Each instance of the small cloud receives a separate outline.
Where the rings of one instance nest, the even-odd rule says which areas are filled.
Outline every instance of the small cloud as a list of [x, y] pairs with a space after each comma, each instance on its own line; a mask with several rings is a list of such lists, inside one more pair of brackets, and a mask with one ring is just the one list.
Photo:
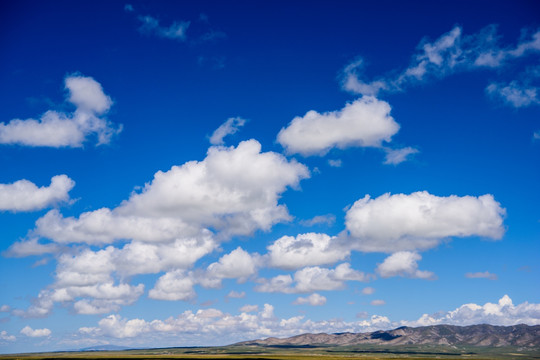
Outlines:
[[393, 149], [387, 148], [386, 151], [387, 152], [384, 164], [396, 165], [406, 161], [409, 155], [415, 154], [419, 152], [417, 149], [410, 147], [404, 147], [406, 148], [397, 149]]
[[245, 305], [239, 309], [242, 312], [246, 313], [258, 311], [259, 309], [258, 305]]
[[538, 131], [533, 134], [533, 138], [536, 140], [540, 139], [540, 130]]
[[7, 305], [2, 305], [0, 308], [0, 312], [9, 312], [11, 309], [11, 307]]
[[156, 18], [149, 15], [143, 16], [138, 16], [139, 21], [143, 24], [138, 28], [141, 33], [149, 35], [153, 35], [164, 38], [168, 39], [184, 41], [186, 40], [186, 31], [190, 25], [190, 21], [180, 21], [174, 22], [168, 27], [164, 27], [160, 25], [160, 21]]
[[326, 304], [327, 298], [316, 293], [314, 293], [307, 297], [299, 297], [292, 303], [295, 305], [301, 305], [308, 304], [312, 306], [321, 306], [325, 304]]
[[473, 273], [469, 272], [465, 274], [465, 277], [468, 278], [483, 278], [491, 280], [497, 280], [498, 278], [496, 274], [491, 273], [487, 271], [483, 272], [477, 272]]
[[332, 214], [327, 214], [325, 215], [319, 215], [314, 217], [310, 219], [300, 221], [300, 224], [304, 226], [309, 227], [316, 225], [325, 224], [329, 226], [333, 225], [336, 219], [334, 215]]
[[20, 332], [20, 333], [29, 337], [47, 337], [51, 335], [51, 331], [50, 330], [46, 328], [40, 329], [35, 329], [35, 330], [28, 326], [25, 326]]
[[9, 341], [15, 341], [16, 339], [16, 337], [12, 335], [10, 335], [5, 331], [1, 331], [0, 334], [0, 340]]
[[243, 298], [247, 295], [246, 294], [243, 290], [242, 292], [231, 291], [225, 296], [228, 298], [234, 298], [238, 299]]
[[229, 135], [235, 134], [239, 129], [241, 127], [246, 123], [246, 120], [239, 117], [230, 118], [221, 125], [214, 131], [209, 140], [212, 145], [224, 145], [224, 138]]
[[363, 311], [361, 312], [360, 312], [356, 314], [356, 318], [363, 319], [365, 319], [369, 317], [369, 313], [364, 311]]
[[75, 106], [75, 110], [70, 113], [51, 110], [47, 111], [38, 119], [14, 119], [7, 123], [0, 122], [0, 144], [29, 146], [34, 147], [52, 147], [56, 148], [65, 147], [83, 147], [83, 143], [87, 141], [89, 137], [96, 137], [97, 145], [108, 144], [113, 136], [121, 132], [122, 126], [115, 126], [107, 120], [105, 116], [113, 104], [112, 98], [104, 93], [101, 84], [92, 78], [75, 74], [65, 77], [65, 89], [69, 91], [65, 102]]
[[124, 11], [129, 12], [134, 12], [134, 9], [132, 5], [130, 4], [125, 4], [124, 9]]
[[219, 301], [215, 300], [210, 300], [200, 303], [200, 306], [204, 307], [208, 307], [213, 305], [217, 303]]
[[328, 164], [332, 167], [341, 167], [342, 165], [342, 160], [338, 159], [332, 160], [334, 159], [330, 159], [329, 161], [328, 159]]
[[373, 295], [371, 294], [375, 293], [375, 289], [372, 287], [367, 287], [361, 290], [362, 294], [367, 295]]
[[401, 251], [393, 254], [388, 257], [377, 267], [376, 271], [381, 277], [385, 278], [399, 276], [422, 279], [433, 280], [436, 278], [435, 274], [429, 271], [419, 270], [417, 262], [422, 259], [422, 256], [415, 252], [405, 251]]
[[373, 306], [382, 306], [386, 304], [387, 303], [383, 300], [379, 299], [375, 300], [374, 300], [369, 303]]
[[33, 264], [32, 263], [32, 268], [33, 268], [45, 265], [49, 262], [50, 259], [47, 258], [43, 258], [37, 261]]

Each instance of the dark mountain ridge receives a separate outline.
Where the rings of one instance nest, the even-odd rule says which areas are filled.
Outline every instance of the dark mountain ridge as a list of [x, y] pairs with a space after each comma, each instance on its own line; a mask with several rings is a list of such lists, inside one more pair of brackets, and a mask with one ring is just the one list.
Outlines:
[[251, 345], [275, 347], [286, 346], [294, 347], [317, 346], [344, 346], [368, 344], [393, 345], [415, 345], [480, 346], [495, 347], [512, 346], [536, 348], [540, 348], [540, 325], [532, 326], [523, 324], [511, 326], [496, 326], [484, 324], [467, 326], [438, 325], [419, 327], [400, 327], [392, 330], [363, 333], [342, 333], [328, 334], [324, 333], [314, 334], [304, 334], [287, 338], [271, 338], [242, 342], [234, 345]]

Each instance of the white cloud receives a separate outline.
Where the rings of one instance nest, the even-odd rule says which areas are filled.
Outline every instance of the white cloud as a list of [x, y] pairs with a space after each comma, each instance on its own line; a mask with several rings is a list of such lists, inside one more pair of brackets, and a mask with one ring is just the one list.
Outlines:
[[16, 337], [12, 335], [9, 335], [6, 330], [5, 332], [4, 330], [2, 331], [0, 331], [0, 340], [9, 341], [15, 341], [16, 339]]
[[46, 328], [40, 329], [35, 329], [35, 330], [28, 326], [25, 326], [20, 332], [20, 333], [29, 337], [46, 337], [51, 335], [51, 331], [50, 330]]
[[401, 251], [393, 254], [386, 258], [382, 263], [378, 265], [376, 271], [381, 277], [386, 278], [396, 276], [402, 276], [411, 278], [428, 279], [435, 279], [435, 274], [429, 271], [418, 270], [418, 266], [417, 262], [422, 259], [422, 256], [415, 252]]
[[235, 118], [230, 118], [216, 129], [213, 133], [209, 140], [212, 145], [223, 145], [225, 136], [231, 135], [237, 132], [240, 127], [244, 126], [246, 120], [239, 117], [233, 117]]
[[314, 293], [307, 297], [299, 297], [292, 303], [296, 305], [301, 305], [308, 304], [312, 306], [321, 306], [325, 304], [326, 304], [327, 299], [323, 296], [316, 293]]
[[47, 186], [38, 187], [33, 183], [27, 180], [23, 179], [10, 184], [0, 184], [0, 211], [10, 211], [15, 212], [40, 210], [62, 202], [69, 202], [70, 198], [68, 192], [74, 187], [75, 182], [66, 175], [58, 175], [51, 178], [51, 185]]
[[366, 287], [362, 289], [362, 294], [367, 295], [373, 295], [371, 294], [375, 293], [375, 289], [372, 287]]
[[124, 9], [127, 12], [134, 12], [134, 9], [132, 5], [130, 4], [125, 4]]
[[469, 272], [465, 274], [465, 277], [468, 278], [483, 278], [491, 280], [497, 280], [498, 278], [496, 274], [491, 273], [487, 271], [483, 272], [474, 272], [476, 273]]
[[387, 154], [386, 155], [385, 162], [383, 163], [387, 164], [396, 165], [401, 163], [407, 160], [407, 159], [410, 155], [415, 154], [419, 152], [417, 149], [410, 147], [404, 147], [406, 148], [396, 149], [386, 149]]
[[234, 298], [238, 299], [243, 298], [247, 295], [246, 294], [244, 291], [240, 292], [239, 292], [232, 290], [225, 296], [228, 298]]
[[259, 279], [259, 284], [254, 290], [261, 292], [301, 293], [308, 293], [318, 291], [322, 291], [339, 290], [345, 288], [345, 281], [369, 281], [373, 276], [362, 273], [351, 268], [349, 263], [344, 263], [339, 265], [334, 269], [321, 268], [317, 266], [304, 268], [295, 272], [294, 279], [289, 275], [279, 275], [270, 279]]
[[400, 127], [390, 115], [391, 106], [386, 102], [366, 96], [349, 103], [341, 110], [321, 114], [313, 110], [309, 111], [302, 117], [295, 117], [288, 126], [279, 132], [277, 140], [290, 154], [298, 153], [305, 156], [314, 155], [323, 155], [333, 148], [344, 149], [350, 147], [381, 147], [383, 142], [390, 142], [393, 135], [397, 133]]
[[245, 305], [239, 309], [242, 312], [246, 313], [258, 311], [259, 309], [258, 305]]
[[11, 311], [11, 307], [9, 305], [5, 305], [5, 304], [1, 306], [0, 307], [0, 312], [7, 312]]
[[115, 128], [103, 115], [108, 111], [112, 104], [111, 98], [104, 93], [100, 84], [92, 78], [76, 75], [72, 75], [65, 78], [66, 89], [70, 92], [67, 101], [76, 106], [74, 113], [67, 113], [50, 110], [43, 114], [39, 120], [31, 119], [24, 120], [15, 119], [6, 124], [0, 122], [0, 144], [15, 144], [29, 146], [62, 147], [81, 147], [91, 134], [97, 136], [97, 144], [108, 144], [113, 136], [121, 131], [121, 127]]
[[346, 227], [350, 235], [341, 238], [342, 245], [362, 251], [371, 252], [387, 252], [425, 250], [437, 246], [444, 238], [457, 237], [478, 236], [496, 240], [501, 238], [504, 233], [503, 219], [505, 215], [505, 209], [489, 194], [477, 197], [471, 196], [460, 197], [455, 195], [444, 197], [435, 196], [424, 191], [410, 194], [385, 194], [373, 199], [368, 195], [354, 203], [346, 215]]
[[191, 22], [187, 21], [173, 22], [169, 27], [165, 27], [161, 26], [159, 20], [149, 15], [144, 16], [138, 16], [138, 20], [142, 23], [138, 30], [142, 33], [149, 35], [153, 35], [164, 38], [183, 41], [186, 40], [186, 32]]
[[102, 114], [108, 111], [112, 105], [112, 99], [104, 93], [101, 85], [91, 77], [75, 76], [70, 76], [65, 79], [65, 86], [69, 91], [69, 96], [68, 101], [75, 105], [78, 111], [89, 113]]
[[350, 252], [339, 247], [334, 244], [335, 238], [329, 236], [325, 234], [315, 233], [308, 233], [304, 234], [300, 234], [295, 237], [285, 235], [266, 248], [268, 249], [269, 265], [283, 269], [295, 269], [307, 266], [332, 264], [344, 259], [349, 256]]
[[511, 81], [508, 85], [493, 83], [486, 87], [486, 92], [493, 97], [501, 99], [505, 102], [514, 107], [517, 108], [540, 104], [540, 99], [538, 96], [539, 89], [536, 87], [528, 87], [524, 84], [516, 81]]
[[369, 303], [373, 306], [382, 306], [386, 304], [385, 300], [377, 299], [372, 301]]

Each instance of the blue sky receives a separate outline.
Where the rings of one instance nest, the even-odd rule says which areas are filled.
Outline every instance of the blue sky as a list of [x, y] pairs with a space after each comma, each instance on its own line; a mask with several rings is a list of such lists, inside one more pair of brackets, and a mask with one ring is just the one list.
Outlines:
[[1, 4], [0, 129], [0, 288], [0, 353], [84, 348], [92, 345], [157, 346], [221, 345], [251, 339], [314, 332], [364, 331], [434, 324], [540, 324], [539, 259], [540, 101], [540, 30], [538, 4], [532, 1], [496, 2], [283, 2], [22, 2]]

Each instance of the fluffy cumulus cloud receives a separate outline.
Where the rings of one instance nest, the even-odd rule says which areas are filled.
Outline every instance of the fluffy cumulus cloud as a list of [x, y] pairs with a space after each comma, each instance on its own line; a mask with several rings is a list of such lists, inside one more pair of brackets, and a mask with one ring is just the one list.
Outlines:
[[91, 136], [96, 136], [98, 145], [109, 143], [113, 135], [121, 132], [121, 127], [116, 127], [106, 119], [105, 115], [113, 104], [111, 98], [104, 93], [101, 84], [92, 78], [79, 75], [72, 75], [65, 78], [65, 86], [68, 91], [67, 101], [76, 107], [72, 113], [61, 112], [50, 110], [43, 114], [39, 120], [33, 119], [14, 119], [7, 123], [0, 122], [0, 144], [14, 144], [27, 146], [62, 147], [82, 147], [85, 141]]
[[401, 91], [410, 86], [435, 78], [443, 77], [459, 71], [469, 71], [480, 68], [499, 68], [514, 59], [540, 52], [540, 31], [530, 33], [522, 38], [515, 46], [502, 47], [498, 42], [500, 38], [495, 25], [491, 25], [474, 34], [464, 36], [462, 27], [457, 26], [433, 41], [426, 39], [422, 40], [418, 47], [418, 51], [413, 55], [409, 66], [400, 72], [392, 71], [389, 75], [380, 77], [370, 81], [365, 79], [365, 62], [362, 58], [358, 58], [345, 67], [342, 80], [342, 85], [345, 90], [355, 93], [371, 96], [375, 96], [381, 92], [392, 92]]
[[[143, 284], [130, 284], [125, 280], [137, 274], [162, 274], [148, 293], [150, 298], [165, 300], [192, 300], [195, 296], [194, 285], [215, 288], [220, 286], [223, 279], [234, 278], [243, 281], [255, 274], [261, 260], [259, 255], [248, 253], [239, 247], [204, 269], [191, 270], [196, 261], [217, 249], [220, 241], [226, 240], [233, 235], [248, 235], [257, 230], [268, 230], [276, 223], [291, 219], [287, 208], [279, 203], [280, 196], [289, 187], [296, 187], [300, 180], [309, 176], [309, 171], [304, 165], [273, 152], [262, 153], [260, 144], [254, 140], [240, 143], [237, 147], [211, 147], [205, 160], [190, 162], [156, 174], [152, 182], [113, 209], [104, 208], [82, 214], [77, 217], [65, 217], [57, 210], [51, 210], [38, 220], [28, 239], [14, 244], [5, 253], [12, 256], [25, 256], [59, 252], [63, 249], [71, 249], [63, 254], [57, 254], [57, 267], [54, 283], [41, 292], [26, 311], [16, 310], [17, 315], [28, 317], [39, 317], [48, 315], [56, 303], [73, 306], [74, 312], [87, 314], [104, 313], [117, 310], [122, 306], [132, 304], [145, 292]], [[77, 248], [69, 248], [73, 244], [80, 244]]]
[[56, 209], [50, 212], [36, 222], [35, 234], [59, 243], [108, 244], [120, 239], [130, 239], [147, 243], [168, 242], [181, 238], [206, 236], [206, 228], [211, 228], [222, 237], [233, 235], [248, 235], [257, 230], [268, 230], [276, 223], [289, 220], [290, 216], [285, 206], [278, 203], [280, 195], [289, 187], [296, 187], [301, 179], [309, 177], [309, 171], [305, 166], [293, 160], [289, 161], [283, 156], [273, 152], [261, 153], [261, 146], [256, 140], [250, 140], [239, 144], [236, 148], [211, 147], [204, 161], [193, 161], [180, 166], [174, 166], [169, 171], [156, 173], [152, 182], [146, 184], [141, 192], [132, 194], [130, 198], [114, 209], [104, 208], [81, 214], [78, 218], [72, 217], [64, 218]]
[[40, 329], [33, 329], [29, 326], [25, 326], [20, 332], [20, 333], [29, 337], [47, 337], [51, 335], [51, 331], [50, 330], [46, 328]]
[[341, 241], [346, 245], [358, 250], [369, 252], [389, 252], [423, 250], [431, 248], [439, 244], [444, 238], [457, 237], [478, 236], [496, 240], [501, 238], [504, 233], [503, 220], [506, 210], [489, 194], [477, 197], [473, 196], [459, 196], [453, 195], [445, 197], [434, 196], [424, 191], [410, 194], [385, 194], [373, 199], [368, 195], [354, 203], [346, 215], [346, 226], [349, 236], [342, 236]]
[[225, 136], [231, 135], [237, 132], [240, 127], [244, 126], [246, 120], [239, 117], [230, 118], [221, 125], [214, 131], [209, 140], [211, 144], [216, 145], [223, 145]]
[[423, 279], [435, 279], [435, 274], [429, 271], [418, 270], [418, 266], [417, 262], [423, 258], [418, 253], [406, 251], [401, 251], [393, 254], [386, 258], [382, 263], [378, 265], [376, 271], [381, 277], [386, 278], [396, 276], [400, 276]]
[[296, 269], [308, 266], [332, 264], [348, 257], [350, 252], [337, 246], [334, 243], [335, 238], [329, 236], [325, 234], [315, 233], [298, 234], [296, 237], [288, 236], [283, 236], [268, 247], [268, 251], [269, 265], [275, 267], [283, 269]]
[[188, 275], [185, 271], [179, 269], [169, 272], [168, 272], [159, 278], [154, 287], [149, 293], [149, 297], [153, 299], [175, 301], [180, 300], [184, 300], [186, 301], [195, 298], [196, 294], [193, 288], [195, 282], [193, 278]]
[[50, 185], [39, 187], [27, 180], [23, 179], [10, 184], [0, 184], [0, 211], [10, 211], [15, 212], [40, 210], [59, 203], [69, 201], [69, 191], [74, 187], [75, 182], [66, 175], [58, 175], [52, 177]]
[[288, 126], [279, 132], [277, 140], [290, 154], [298, 153], [305, 156], [326, 154], [332, 148], [344, 149], [350, 147], [381, 147], [382, 143], [391, 141], [392, 136], [396, 134], [400, 127], [390, 115], [391, 107], [387, 102], [379, 100], [373, 97], [363, 97], [348, 104], [341, 110], [321, 114], [313, 110], [309, 111], [302, 117], [295, 117]]
[[210, 227], [222, 233], [238, 235], [249, 235], [256, 229], [268, 230], [276, 223], [290, 219], [286, 206], [278, 204], [279, 196], [290, 186], [295, 187], [300, 180], [309, 176], [309, 171], [305, 166], [293, 160], [289, 161], [283, 156], [273, 152], [261, 153], [261, 144], [254, 140], [241, 142], [236, 148], [211, 147], [205, 160], [200, 162], [191, 161], [181, 166], [176, 166], [167, 172], [157, 172], [152, 182], [146, 185], [142, 192], [135, 194], [117, 210], [123, 214], [147, 214], [153, 217], [166, 217], [172, 215], [190, 223]]
[[364, 282], [372, 279], [372, 275], [369, 275], [351, 268], [349, 263], [344, 263], [339, 265], [334, 269], [323, 268], [316, 266], [304, 268], [295, 272], [294, 277], [287, 275], [279, 275], [270, 279], [259, 279], [259, 284], [254, 290], [261, 292], [301, 293], [308, 293], [318, 291], [322, 291], [339, 290], [345, 288], [346, 281], [360, 281]]
[[221, 282], [221, 279], [231, 278], [235, 278], [242, 282], [246, 281], [248, 277], [255, 274], [260, 264], [260, 258], [257, 254], [251, 255], [240, 247], [239, 247], [230, 253], [223, 256], [216, 262], [209, 265], [204, 276], [210, 280], [215, 279]]
[[323, 296], [316, 293], [314, 293], [307, 297], [298, 297], [293, 303], [293, 304], [298, 305], [302, 305], [307, 304], [313, 306], [321, 306], [325, 304], [326, 304], [327, 299]]

